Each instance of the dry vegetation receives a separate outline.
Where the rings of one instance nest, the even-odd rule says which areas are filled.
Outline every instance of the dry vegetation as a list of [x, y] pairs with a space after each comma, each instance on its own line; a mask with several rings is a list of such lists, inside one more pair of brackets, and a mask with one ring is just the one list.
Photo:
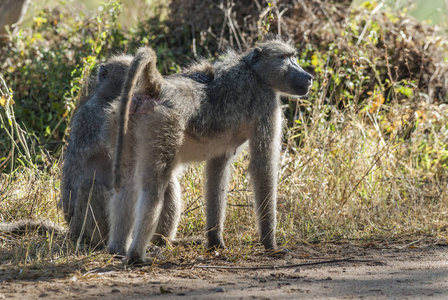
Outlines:
[[[181, 52], [183, 59], [197, 55], [213, 56], [228, 45], [238, 48], [255, 41], [266, 31], [279, 32], [293, 39], [301, 51], [300, 63], [316, 77], [314, 87], [308, 98], [297, 101], [284, 99], [287, 128], [285, 134], [279, 177], [277, 235], [282, 246], [287, 248], [301, 243], [318, 245], [341, 240], [372, 247], [397, 243], [405, 245], [412, 242], [412, 247], [432, 243], [446, 244], [448, 237], [448, 163], [447, 42], [441, 33], [398, 12], [378, 8], [375, 1], [355, 10], [344, 4], [335, 5], [322, 1], [275, 1], [243, 7], [243, 1], [224, 1], [222, 5], [212, 5], [207, 1], [174, 1], [170, 3], [171, 18], [156, 23], [171, 30], [171, 37], [156, 47], [160, 50], [168, 48], [173, 52], [165, 53], [167, 64], [160, 69], [174, 70], [186, 61], [178, 61], [174, 68], [172, 57]], [[32, 139], [4, 106], [2, 110], [2, 129], [14, 134], [14, 143], [8, 146], [18, 158], [10, 169], [11, 156], [3, 155], [0, 188], [0, 219], [7, 221], [25, 218], [48, 218], [58, 222], [62, 219], [58, 210], [60, 161], [32, 143]], [[0, 233], [0, 269], [17, 270], [26, 265], [52, 264], [73, 267], [82, 272], [96, 265], [111, 264], [111, 257], [103, 253], [92, 254], [87, 244], [78, 254], [66, 237], [42, 236], [31, 233], [23, 237]], [[227, 260], [238, 261], [249, 259], [261, 251], [256, 232], [247, 167], [247, 153], [234, 164], [234, 175], [229, 194], [225, 237], [228, 247], [224, 252]], [[202, 235], [204, 226], [202, 167], [187, 170], [183, 183], [184, 212], [178, 233], [180, 237]], [[200, 245], [168, 247], [155, 259], [155, 263], [187, 263], [196, 257], [213, 257]], [[124, 47], [132, 50], [132, 44], [153, 43], [160, 41], [155, 37], [149, 41], [131, 36], [154, 28], [154, 20], [140, 22], [138, 27], [122, 35], [132, 41]], [[12, 80], [2, 84], [2, 99], [8, 99], [8, 83], [14, 91], [18, 83]], [[17, 137], [19, 132], [25, 132], [22, 138], [31, 150], [26, 150]], [[20, 104], [20, 93], [15, 93], [13, 109]], [[60, 136], [53, 135], [57, 141], [65, 139]], [[41, 153], [34, 157], [32, 151]]]

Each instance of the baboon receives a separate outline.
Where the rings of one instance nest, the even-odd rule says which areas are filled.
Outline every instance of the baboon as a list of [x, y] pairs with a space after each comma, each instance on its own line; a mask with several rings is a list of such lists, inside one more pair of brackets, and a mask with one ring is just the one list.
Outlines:
[[[71, 237], [76, 241], [83, 230], [83, 238], [91, 243], [97, 249], [102, 248], [107, 240], [108, 228], [106, 213], [106, 205], [112, 195], [112, 162], [106, 144], [106, 109], [116, 97], [120, 95], [124, 77], [133, 57], [129, 55], [120, 55], [109, 59], [107, 63], [100, 66], [95, 83], [90, 96], [81, 102], [74, 114], [71, 124], [71, 132], [67, 149], [65, 155], [61, 181], [61, 196], [60, 205], [63, 209], [64, 217], [69, 225], [69, 230], [48, 220], [22, 220], [0, 223], [0, 232], [19, 234], [32, 231], [47, 232], [58, 234], [70, 233]], [[87, 216], [85, 210], [90, 203]]]
[[90, 96], [78, 106], [71, 122], [71, 131], [65, 155], [61, 181], [61, 199], [60, 204], [63, 209], [65, 219], [69, 225], [71, 237], [76, 241], [81, 233], [83, 238], [88, 241], [95, 247], [101, 248], [107, 240], [108, 226], [106, 211], [106, 205], [112, 195], [112, 163], [106, 142], [107, 138], [106, 110], [114, 100], [120, 95], [125, 75], [133, 58], [129, 55], [118, 55], [110, 59], [98, 69], [96, 86]]
[[[107, 240], [109, 226], [106, 215], [108, 202], [112, 194], [112, 162], [107, 144], [108, 126], [106, 119], [106, 110], [116, 98], [120, 95], [125, 77], [133, 57], [129, 55], [118, 55], [110, 59], [104, 64], [100, 66], [97, 77], [97, 82], [90, 97], [79, 105], [74, 114], [71, 124], [71, 132], [65, 158], [62, 174], [61, 195], [61, 204], [65, 218], [70, 227], [70, 235], [76, 241], [82, 232], [83, 238], [91, 243], [97, 249], [101, 249]], [[207, 83], [214, 78], [209, 63], [205, 63], [192, 65], [188, 70], [179, 76], [186, 76], [202, 83]], [[89, 207], [87, 215], [85, 210]]]
[[195, 81], [200, 83], [207, 84], [211, 82], [214, 78], [214, 71], [213, 66], [209, 61], [205, 60], [201, 60], [192, 64], [180, 73], [172, 76], [180, 76], [187, 77]]
[[[206, 210], [206, 236], [209, 247], [225, 247], [222, 234], [225, 215], [226, 196], [230, 174], [230, 163], [242, 145], [248, 140], [250, 151], [250, 171], [255, 200], [255, 208], [261, 242], [268, 251], [275, 250], [277, 167], [281, 143], [282, 115], [280, 105], [280, 95], [299, 96], [307, 94], [312, 84], [313, 77], [302, 69], [295, 61], [296, 49], [279, 37], [263, 41], [252, 49], [241, 54], [231, 51], [220, 61], [213, 64], [214, 80], [205, 85], [185, 77], [173, 76], [162, 77], [155, 68], [156, 58], [154, 51], [147, 48], [140, 50], [131, 65], [118, 107], [113, 108], [112, 123], [118, 123], [114, 159], [114, 184], [116, 191], [109, 204], [110, 235], [108, 245], [108, 252], [127, 256], [129, 264], [144, 262], [145, 248], [162, 223], [167, 232], [175, 230], [180, 200], [180, 191], [177, 176], [179, 168], [186, 163], [206, 161], [206, 184], [205, 188]], [[129, 111], [131, 99], [143, 102], [141, 114]], [[138, 77], [140, 84], [133, 90]], [[169, 224], [166, 219], [176, 221]]]

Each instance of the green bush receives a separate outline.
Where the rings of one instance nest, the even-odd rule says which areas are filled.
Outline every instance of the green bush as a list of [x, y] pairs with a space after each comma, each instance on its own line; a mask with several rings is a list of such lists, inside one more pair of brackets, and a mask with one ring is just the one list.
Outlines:
[[[59, 153], [65, 136], [70, 116], [77, 102], [83, 94], [81, 88], [85, 85], [91, 71], [102, 58], [108, 55], [108, 46], [116, 33], [116, 19], [120, 11], [120, 6], [117, 1], [108, 4], [100, 15], [92, 18], [82, 15], [74, 15], [62, 8], [48, 9], [38, 12], [34, 18], [32, 28], [21, 31], [16, 37], [1, 48], [2, 74], [7, 84], [14, 92], [13, 97], [16, 102], [14, 108], [17, 121], [25, 128], [29, 138], [45, 148]], [[2, 146], [10, 143], [1, 134]]]
[[[87, 95], [92, 80], [90, 75], [97, 65], [104, 61], [111, 55], [124, 52], [134, 53], [140, 45], [150, 45], [156, 49], [159, 56], [159, 67], [164, 74], [177, 72], [179, 68], [178, 61], [186, 61], [186, 54], [170, 50], [171, 44], [175, 42], [168, 34], [168, 30], [162, 21], [157, 17], [146, 20], [127, 30], [122, 29], [117, 19], [121, 12], [121, 5], [119, 1], [110, 1], [95, 15], [73, 14], [70, 8], [59, 6], [37, 12], [33, 19], [32, 27], [24, 30], [0, 48], [1, 75], [13, 93], [15, 117], [18, 123], [25, 131], [28, 144], [38, 145], [40, 150], [50, 151], [52, 157], [58, 157], [66, 140], [70, 118], [78, 102]], [[11, 138], [2, 130], [0, 134], [0, 153], [4, 154], [4, 160], [11, 149]], [[36, 155], [37, 162], [42, 162], [41, 155]]]
[[[78, 101], [88, 93], [90, 72], [110, 55], [123, 52], [134, 53], [140, 45], [150, 45], [156, 49], [160, 71], [164, 74], [174, 73], [197, 56], [213, 57], [230, 46], [242, 49], [258, 40], [265, 32], [280, 33], [292, 39], [300, 51], [299, 63], [315, 75], [314, 101], [320, 101], [323, 114], [329, 116], [333, 106], [342, 110], [354, 104], [359, 112], [373, 112], [379, 110], [384, 130], [390, 132], [396, 129], [396, 123], [383, 108], [384, 102], [412, 102], [414, 106], [421, 102], [435, 102], [446, 101], [447, 89], [446, 82], [447, 66], [441, 62], [446, 59], [447, 43], [432, 28], [396, 12], [374, 10], [379, 6], [375, 1], [367, 2], [359, 9], [353, 10], [346, 4], [315, 1], [300, 4], [291, 0], [274, 3], [267, 1], [260, 6], [253, 4], [247, 6], [243, 0], [234, 1], [234, 7], [219, 3], [213, 4], [199, 0], [186, 2], [176, 0], [154, 8], [153, 16], [138, 22], [132, 28], [122, 28], [117, 19], [121, 12], [120, 1], [110, 1], [99, 11], [91, 16], [73, 13], [69, 8], [60, 6], [38, 12], [34, 17], [32, 28], [23, 30], [12, 40], [0, 48], [1, 74], [13, 94], [16, 119], [28, 136], [28, 142], [33, 141], [42, 150], [48, 150], [53, 157], [58, 157], [66, 140], [70, 118]], [[285, 99], [289, 127], [303, 126], [310, 123], [309, 101], [298, 103]], [[11, 147], [10, 137], [0, 131], [0, 153], [7, 153]], [[296, 128], [296, 141], [299, 145], [304, 136]]]

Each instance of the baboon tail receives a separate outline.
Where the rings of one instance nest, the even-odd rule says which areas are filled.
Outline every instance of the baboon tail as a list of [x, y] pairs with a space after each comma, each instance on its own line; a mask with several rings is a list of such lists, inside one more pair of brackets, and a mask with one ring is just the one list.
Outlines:
[[33, 232], [37, 232], [43, 234], [47, 233], [57, 235], [61, 235], [67, 232], [66, 228], [53, 222], [49, 220], [45, 220], [41, 219], [35, 220], [23, 219], [25, 220], [20, 220], [13, 222], [0, 222], [0, 232], [4, 233], [8, 233], [18, 235], [23, 235], [27, 233]]
[[152, 94], [160, 94], [161, 81], [157, 79], [162, 78], [156, 67], [157, 56], [152, 48], [144, 47], [139, 49], [131, 64], [126, 76], [120, 100], [120, 103], [118, 115], [118, 129], [117, 133], [113, 168], [114, 180], [114, 188], [118, 191], [121, 186], [121, 162], [123, 154], [124, 142], [127, 131], [129, 119], [129, 110], [133, 92], [139, 78], [143, 71], [145, 71], [141, 83], [144, 91], [148, 91]]

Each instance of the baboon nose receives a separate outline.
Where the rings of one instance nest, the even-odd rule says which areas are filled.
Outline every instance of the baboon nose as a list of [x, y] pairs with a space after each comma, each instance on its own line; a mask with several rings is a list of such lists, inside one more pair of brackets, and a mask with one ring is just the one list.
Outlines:
[[309, 74], [308, 80], [308, 84], [311, 85], [313, 81], [314, 77], [313, 75]]

